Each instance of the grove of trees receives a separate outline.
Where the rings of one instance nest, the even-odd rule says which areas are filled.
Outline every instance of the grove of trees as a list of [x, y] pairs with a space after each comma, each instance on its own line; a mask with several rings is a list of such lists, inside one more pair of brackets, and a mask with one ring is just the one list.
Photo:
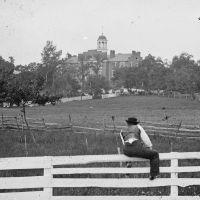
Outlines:
[[83, 58], [80, 57], [78, 65], [71, 65], [66, 62], [72, 57], [69, 53], [63, 58], [61, 50], [57, 50], [57, 48], [52, 41], [47, 41], [46, 44], [41, 53], [41, 62], [37, 63], [33, 62], [27, 65], [14, 65], [14, 57], [10, 57], [8, 61], [1, 57], [0, 58], [0, 105], [7, 101], [11, 106], [15, 104], [18, 106], [29, 101], [43, 105], [47, 102], [51, 102], [53, 104], [63, 96], [70, 97], [80, 95], [87, 93], [93, 95], [94, 98], [99, 98], [104, 90], [114, 89], [123, 87], [128, 89], [135, 88], [141, 88], [147, 91], [155, 90], [176, 91], [183, 93], [191, 93], [191, 94], [200, 92], [200, 61], [195, 61], [191, 54], [183, 53], [178, 56], [174, 56], [170, 64], [149, 54], [140, 62], [138, 67], [123, 67], [114, 69], [112, 81], [108, 82], [100, 73], [103, 60], [106, 59], [99, 54], [94, 56], [95, 60], [92, 62], [85, 62]]
[[128, 89], [133, 88], [141, 88], [148, 91], [152, 90], [156, 90], [175, 91], [182, 93], [189, 93], [191, 94], [200, 92], [200, 65], [199, 61], [195, 61], [192, 56], [186, 53], [183, 53], [179, 56], [174, 56], [172, 60], [171, 64], [165, 63], [159, 58], [156, 58], [150, 54], [143, 59], [139, 64], [138, 68], [129, 67], [119, 68], [114, 71], [113, 84], [117, 87], [124, 87]]
[[[48, 102], [50, 102], [53, 104], [63, 96], [70, 97], [79, 95], [85, 92], [89, 93], [95, 96], [102, 92], [101, 88], [108, 88], [107, 83], [103, 77], [99, 73], [101, 65], [102, 59], [100, 54], [96, 56], [96, 62], [90, 63], [80, 62], [80, 65], [69, 65], [66, 61], [72, 56], [68, 53], [65, 58], [61, 58], [62, 54], [62, 50], [57, 50], [57, 48], [52, 41], [47, 41], [46, 44], [41, 53], [41, 63], [36, 63], [34, 62], [27, 65], [14, 65], [14, 58], [10, 57], [10, 61], [7, 61], [0, 56], [0, 103], [2, 106], [3, 102], [8, 102], [11, 106], [14, 104], [18, 106], [22, 103], [26, 104], [25, 103], [29, 101], [43, 105]], [[90, 74], [90, 70], [94, 70], [94, 74]]]

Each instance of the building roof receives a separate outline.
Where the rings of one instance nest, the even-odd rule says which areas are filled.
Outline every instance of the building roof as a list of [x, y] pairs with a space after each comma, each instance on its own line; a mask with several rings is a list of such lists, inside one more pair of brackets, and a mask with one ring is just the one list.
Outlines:
[[113, 58], [110, 58], [109, 61], [118, 62], [124, 62], [129, 61], [130, 58], [132, 54], [115, 54], [117, 55]]
[[107, 39], [103, 34], [99, 36], [98, 39], [99, 40], [107, 40]]
[[67, 59], [66, 63], [75, 64], [79, 63], [78, 62], [78, 57], [76, 56], [72, 56], [71, 58]]

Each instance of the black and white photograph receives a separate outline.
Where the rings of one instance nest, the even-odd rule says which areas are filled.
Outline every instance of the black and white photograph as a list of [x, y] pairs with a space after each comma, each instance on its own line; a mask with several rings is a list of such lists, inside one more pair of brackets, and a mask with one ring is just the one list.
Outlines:
[[0, 200], [200, 200], [200, 0], [0, 0]]

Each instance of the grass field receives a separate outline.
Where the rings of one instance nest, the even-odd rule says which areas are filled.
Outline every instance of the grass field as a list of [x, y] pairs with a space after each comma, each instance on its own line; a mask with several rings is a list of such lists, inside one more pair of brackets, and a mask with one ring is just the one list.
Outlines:
[[[149, 97], [131, 96], [129, 97], [120, 97], [108, 99], [70, 102], [53, 106], [26, 108], [27, 116], [33, 118], [44, 118], [46, 122], [56, 122], [65, 125], [69, 123], [69, 114], [71, 115], [73, 124], [77, 125], [97, 127], [102, 127], [105, 118], [106, 125], [112, 125], [111, 116], [115, 116], [115, 121], [116, 125], [125, 125], [125, 119], [130, 116], [137, 116], [140, 120], [145, 121], [168, 123], [178, 123], [182, 120], [183, 124], [187, 124], [200, 125], [200, 103], [196, 101], [191, 101], [183, 99], [173, 99], [158, 97]], [[91, 131], [84, 134], [76, 133], [69, 130], [41, 132], [34, 132], [37, 143], [36, 146], [29, 137], [28, 147], [28, 156], [61, 155], [99, 154], [110, 154], [117, 153], [117, 144], [116, 139], [112, 132], [104, 134]], [[5, 130], [0, 130], [0, 157], [6, 157], [25, 156], [25, 151], [23, 139], [23, 133], [21, 131]], [[169, 192], [169, 188], [165, 188], [155, 189], [157, 188], [137, 190], [105, 189], [101, 190], [88, 188], [79, 190], [55, 189], [54, 193], [61, 195], [69, 194], [90, 195], [106, 194], [113, 195], [141, 195], [145, 194], [152, 195], [161, 194], [166, 196]], [[176, 138], [160, 137], [157, 135], [150, 137], [155, 148], [160, 152], [181, 151], [179, 152], [192, 151], [200, 151], [199, 140], [181, 138], [181, 139]], [[179, 193], [183, 195], [200, 195], [200, 187], [198, 186], [184, 188], [180, 188]], [[13, 109], [1, 109], [0, 111], [5, 115], [16, 115], [21, 112], [18, 107]], [[180, 165], [199, 165], [200, 163], [196, 161], [190, 162], [186, 161]], [[169, 121], [163, 121], [164, 111], [170, 116]], [[199, 173], [188, 175], [181, 175], [188, 177], [199, 177]], [[15, 176], [17, 172], [9, 172], [8, 174]], [[118, 136], [118, 144], [123, 147]], [[4, 176], [3, 171], [0, 175]], [[86, 137], [88, 144], [86, 146]], [[29, 130], [26, 134], [29, 135]]]
[[[141, 96], [129, 96], [127, 97], [121, 97], [99, 100], [75, 101], [62, 104], [62, 103], [55, 106], [50, 105], [46, 106], [32, 107], [33, 108], [27, 107], [27, 117], [38, 118], [44, 117], [46, 122], [56, 122], [62, 124], [67, 124], [69, 120], [68, 116], [71, 115], [73, 124], [80, 124], [96, 126], [102, 126], [103, 122], [103, 119], [105, 119], [107, 123], [111, 123], [111, 116], [115, 116], [117, 126], [118, 124], [124, 124], [125, 119], [130, 116], [137, 116], [140, 120], [158, 122], [163, 122], [164, 112], [166, 112], [170, 117], [167, 123], [174, 123], [178, 122], [182, 119], [183, 124], [200, 124], [200, 102], [196, 101], [192, 101], [184, 99], [179, 99], [167, 98], [152, 96], [147, 97]], [[13, 108], [2, 109], [1, 107], [0, 112], [6, 115], [16, 115], [21, 112], [19, 108]], [[162, 108], [165, 107], [165, 110]]]

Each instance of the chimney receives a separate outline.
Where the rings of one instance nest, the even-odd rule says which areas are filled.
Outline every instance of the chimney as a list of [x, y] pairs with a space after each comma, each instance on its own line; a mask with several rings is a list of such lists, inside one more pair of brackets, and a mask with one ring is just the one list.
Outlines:
[[110, 58], [114, 58], [115, 56], [115, 50], [110, 50]]
[[141, 58], [141, 52], [137, 52], [139, 58], [140, 56]]
[[136, 51], [132, 51], [132, 52], [133, 57], [136, 53]]
[[84, 59], [84, 55], [82, 54], [78, 54], [78, 61], [83, 61]]

